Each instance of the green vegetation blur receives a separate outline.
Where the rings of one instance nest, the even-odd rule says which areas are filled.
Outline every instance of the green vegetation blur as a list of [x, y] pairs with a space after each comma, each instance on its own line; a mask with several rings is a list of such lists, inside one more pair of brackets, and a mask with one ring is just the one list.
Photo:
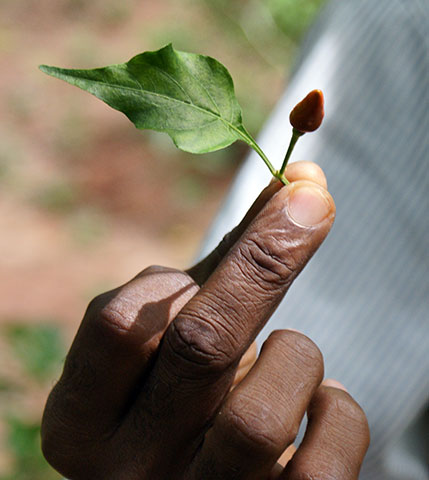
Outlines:
[[[48, 222], [61, 221], [69, 235], [72, 248], [86, 250], [107, 240], [112, 219], [143, 224], [144, 231], [170, 239], [179, 248], [187, 242], [186, 234], [199, 213], [208, 222], [207, 214], [220, 202], [236, 169], [248, 150], [238, 143], [223, 151], [207, 155], [205, 159], [180, 152], [163, 136], [151, 132], [139, 133], [116, 113], [112, 113], [85, 94], [46, 77], [36, 69], [40, 63], [76, 68], [88, 68], [126, 61], [135, 54], [173, 42], [176, 49], [206, 54], [218, 59], [231, 71], [247, 128], [256, 135], [286, 84], [298, 45], [325, 0], [127, 0], [29, 0], [25, 2], [3, 0], [0, 4], [0, 67], [4, 73], [0, 81], [2, 120], [0, 124], [0, 198], [13, 208], [27, 208]], [[0, 320], [0, 480], [47, 480], [61, 478], [45, 462], [40, 451], [40, 419], [46, 396], [60, 374], [68, 343], [78, 324], [72, 324], [58, 312], [58, 318], [9, 316]], [[99, 290], [99, 280], [95, 281], [84, 293], [91, 296]], [[26, 302], [25, 292], [17, 292], [17, 302]], [[149, 167], [140, 164], [140, 156], [152, 160]], [[114, 154], [121, 158], [121, 165], [115, 164]], [[112, 176], [120, 185], [112, 187]]]

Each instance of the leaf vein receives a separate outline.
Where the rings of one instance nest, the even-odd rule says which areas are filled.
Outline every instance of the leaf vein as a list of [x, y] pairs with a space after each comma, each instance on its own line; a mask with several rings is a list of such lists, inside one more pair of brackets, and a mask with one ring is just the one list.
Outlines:
[[[187, 70], [189, 74], [200, 86], [206, 93], [208, 97], [216, 109], [217, 110], [217, 114], [221, 117], [221, 112], [219, 107], [217, 103], [213, 98], [210, 93], [207, 89], [201, 82], [192, 72], [187, 65], [185, 65], [189, 68]], [[231, 113], [231, 117], [230, 124], [232, 121], [232, 115]]]
[[[162, 74], [174, 84], [187, 96], [189, 100], [192, 105], [195, 105], [191, 97], [187, 91], [184, 88], [174, 77], [164, 70], [156, 65], [150, 65]], [[136, 80], [139, 84], [142, 87], [141, 83], [137, 77], [135, 77], [135, 75], [131, 73], [131, 74]]]
[[207, 110], [195, 104], [194, 103], [190, 104], [182, 100], [162, 94], [143, 89], [141, 85], [139, 89], [122, 85], [117, 85], [113, 84], [103, 81], [91, 79], [89, 81], [92, 83], [100, 84], [109, 87], [113, 89], [120, 89], [128, 90], [134, 92], [142, 92], [149, 96], [153, 96], [161, 98], [164, 100], [175, 102], [193, 108], [200, 111], [205, 114], [216, 118], [216, 120], [220, 120], [224, 123], [235, 132], [240, 138], [244, 140], [248, 143], [246, 137], [236, 126], [226, 119], [221, 116], [221, 115], [211, 111], [212, 110]]

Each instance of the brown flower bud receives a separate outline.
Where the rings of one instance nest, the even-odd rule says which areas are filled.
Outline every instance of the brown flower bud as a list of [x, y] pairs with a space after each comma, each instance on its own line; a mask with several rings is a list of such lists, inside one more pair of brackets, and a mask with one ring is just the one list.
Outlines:
[[313, 90], [300, 102], [297, 104], [291, 112], [289, 117], [291, 125], [297, 130], [303, 133], [307, 132], [311, 132], [317, 129], [321, 125], [324, 115], [324, 100], [322, 90]]

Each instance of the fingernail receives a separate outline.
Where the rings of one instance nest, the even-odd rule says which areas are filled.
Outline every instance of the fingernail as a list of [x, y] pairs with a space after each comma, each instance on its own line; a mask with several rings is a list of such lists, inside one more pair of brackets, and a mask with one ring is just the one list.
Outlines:
[[318, 224], [321, 222], [328, 216], [332, 209], [331, 204], [322, 188], [315, 187], [304, 185], [306, 186], [295, 186], [290, 195], [288, 203], [288, 210], [289, 214], [295, 222], [303, 226], [313, 226]]

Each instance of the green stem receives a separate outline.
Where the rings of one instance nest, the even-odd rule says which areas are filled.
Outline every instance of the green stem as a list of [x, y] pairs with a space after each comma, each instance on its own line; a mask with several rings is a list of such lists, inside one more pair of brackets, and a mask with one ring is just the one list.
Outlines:
[[275, 176], [277, 175], [277, 172], [271, 163], [262, 150], [256, 142], [254, 142], [251, 146], [259, 155], [265, 163], [269, 169], [272, 175]]
[[270, 161], [256, 142], [243, 126], [242, 127], [243, 130], [237, 128], [233, 128], [245, 142], [251, 147], [255, 150], [267, 166], [273, 176], [277, 178], [285, 185], [289, 184], [288, 180], [276, 170]]
[[287, 151], [282, 165], [278, 173], [282, 177], [284, 176], [285, 170], [292, 152], [299, 137], [303, 135], [305, 133], [293, 128], [292, 136], [290, 142], [289, 146]]

